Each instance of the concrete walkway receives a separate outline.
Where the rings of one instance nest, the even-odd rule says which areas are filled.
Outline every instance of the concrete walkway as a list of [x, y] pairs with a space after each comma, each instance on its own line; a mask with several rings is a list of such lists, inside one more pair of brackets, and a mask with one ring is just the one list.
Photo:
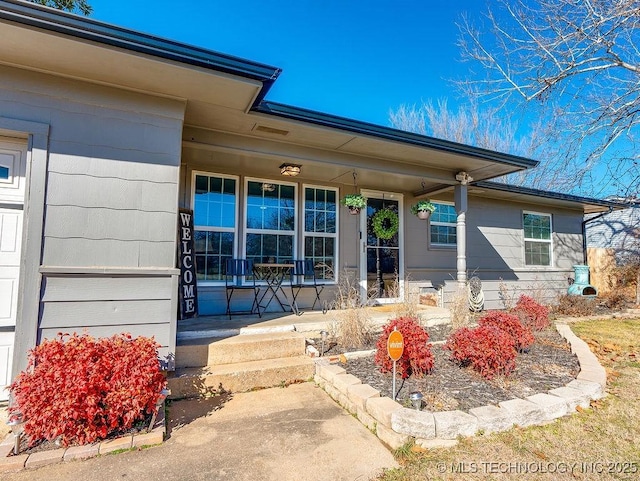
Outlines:
[[384, 469], [398, 466], [391, 454], [374, 435], [330, 399], [322, 390], [311, 382], [282, 388], [275, 388], [246, 393], [234, 394], [231, 399], [186, 400], [173, 402], [169, 407], [170, 437], [163, 445], [142, 450], [103, 456], [83, 461], [67, 462], [12, 474], [10, 479], [17, 481], [41, 481], [60, 480], [107, 481], [114, 480], [156, 481], [160, 480], [187, 481], [207, 480], [246, 481], [365, 481], [373, 478]]

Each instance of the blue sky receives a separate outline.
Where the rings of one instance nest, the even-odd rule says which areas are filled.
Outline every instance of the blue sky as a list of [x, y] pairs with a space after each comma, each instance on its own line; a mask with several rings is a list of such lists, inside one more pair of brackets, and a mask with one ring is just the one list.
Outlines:
[[459, 60], [456, 22], [463, 12], [478, 17], [485, 2], [478, 0], [399, 0], [395, 1], [369, 0], [273, 0], [269, 2], [252, 0], [218, 1], [177, 1], [158, 0], [151, 2], [115, 0], [89, 0], [94, 9], [91, 18], [283, 68], [281, 76], [269, 93], [266, 99], [388, 126], [389, 111], [403, 104], [420, 104], [422, 100], [448, 98], [450, 107], [455, 105], [455, 93], [447, 80], [465, 75], [466, 67]]

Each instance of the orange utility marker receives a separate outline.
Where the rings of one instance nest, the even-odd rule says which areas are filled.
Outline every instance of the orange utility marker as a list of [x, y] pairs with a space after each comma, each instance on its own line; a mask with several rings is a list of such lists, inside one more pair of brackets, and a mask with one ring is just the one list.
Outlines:
[[392, 397], [395, 402], [396, 398], [396, 365], [397, 361], [401, 358], [404, 350], [404, 341], [402, 333], [395, 328], [390, 334], [387, 343], [387, 349], [389, 356], [393, 362]]

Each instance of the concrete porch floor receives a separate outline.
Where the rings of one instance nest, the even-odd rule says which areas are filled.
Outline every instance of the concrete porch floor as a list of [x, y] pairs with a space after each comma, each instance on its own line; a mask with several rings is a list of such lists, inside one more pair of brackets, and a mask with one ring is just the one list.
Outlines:
[[[317, 332], [323, 330], [330, 330], [332, 324], [338, 321], [341, 311], [331, 310], [324, 314], [320, 311], [306, 311], [298, 316], [289, 312], [267, 312], [260, 318], [256, 315], [234, 315], [230, 320], [227, 315], [211, 316], [203, 316], [193, 319], [178, 321], [177, 328], [177, 340], [179, 345], [186, 344], [195, 339], [228, 337], [237, 335], [295, 331], [300, 332]], [[420, 306], [419, 316], [426, 327], [450, 322], [450, 311], [444, 308], [425, 306]], [[372, 322], [375, 326], [381, 326], [395, 316], [395, 308], [392, 304], [367, 308]]]

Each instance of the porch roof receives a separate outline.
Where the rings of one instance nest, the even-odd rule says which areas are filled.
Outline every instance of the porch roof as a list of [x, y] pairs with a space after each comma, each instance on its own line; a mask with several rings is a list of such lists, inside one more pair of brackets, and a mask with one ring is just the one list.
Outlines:
[[489, 181], [481, 181], [479, 182], [473, 182], [469, 190], [470, 195], [481, 195], [518, 202], [534, 203], [544, 205], [553, 205], [575, 209], [577, 208], [582, 209], [585, 214], [604, 212], [611, 210], [620, 210], [629, 207], [630, 204], [619, 202], [592, 198], [524, 187]]

